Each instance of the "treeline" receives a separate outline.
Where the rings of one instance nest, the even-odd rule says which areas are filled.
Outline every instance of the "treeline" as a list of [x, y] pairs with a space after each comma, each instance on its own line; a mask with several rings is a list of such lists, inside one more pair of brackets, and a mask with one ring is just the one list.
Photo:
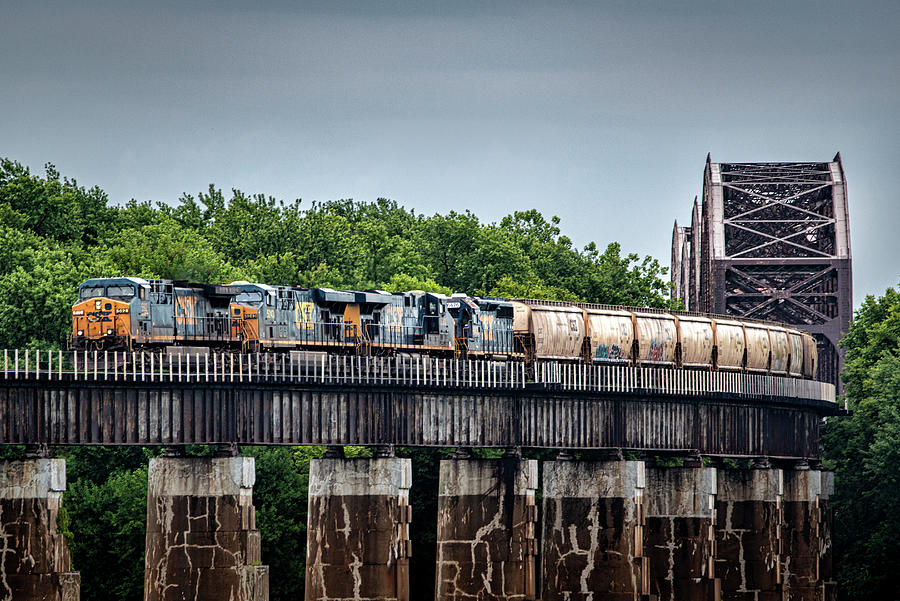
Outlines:
[[900, 293], [893, 287], [881, 297], [868, 296], [858, 311], [841, 345], [846, 349], [846, 361], [843, 376], [851, 417], [829, 419], [824, 435], [825, 465], [835, 471], [834, 522], [834, 565], [841, 599], [899, 601], [900, 597], [897, 573], [900, 568], [900, 546], [897, 541], [900, 530]]
[[[70, 306], [76, 301], [78, 284], [89, 277], [126, 275], [217, 283], [241, 279], [276, 284], [356, 289], [423, 290], [668, 307], [666, 272], [655, 259], [623, 253], [617, 243], [578, 249], [562, 234], [558, 218], [547, 219], [537, 210], [515, 212], [496, 223], [483, 223], [470, 212], [424, 216], [383, 198], [376, 201], [283, 202], [264, 195], [232, 190], [229, 198], [213, 186], [196, 196], [186, 195], [167, 203], [131, 202], [116, 206], [99, 187], [87, 188], [61, 175], [49, 164], [41, 177], [15, 161], [0, 160], [0, 347], [63, 348], [71, 326]], [[60, 448], [53, 451], [67, 459], [68, 483], [62, 527], [68, 532], [75, 568], [82, 573], [82, 599], [138, 600], [142, 598], [147, 475], [147, 460], [161, 449], [125, 448]], [[271, 567], [271, 601], [303, 598], [309, 460], [324, 453], [322, 448], [255, 448], [242, 448], [242, 452], [256, 457], [257, 479], [254, 494], [264, 562]], [[438, 462], [453, 450], [398, 449], [399, 455], [413, 458], [412, 502], [415, 507], [413, 588], [419, 600], [432, 597], [433, 581]], [[208, 453], [210, 449], [195, 446], [189, 453]], [[369, 454], [368, 449], [349, 449], [349, 454]], [[5, 448], [6, 457], [18, 451]]]
[[229, 199], [213, 186], [196, 196], [185, 195], [171, 203], [130, 202], [113, 206], [101, 189], [80, 186], [48, 165], [42, 178], [15, 161], [1, 160], [0, 165], [0, 347], [57, 346], [64, 343], [77, 284], [88, 277], [127, 275], [218, 283], [240, 279], [276, 284], [353, 289], [426, 290], [501, 296], [528, 296], [554, 299], [661, 306], [668, 304], [668, 284], [661, 279], [667, 270], [654, 259], [622, 254], [619, 244], [611, 243], [602, 252], [593, 242], [579, 251], [561, 231], [558, 218], [547, 219], [537, 210], [517, 211], [496, 223], [483, 223], [470, 212], [425, 217], [384, 198], [376, 201], [282, 202], [261, 194], [249, 195], [233, 189]]

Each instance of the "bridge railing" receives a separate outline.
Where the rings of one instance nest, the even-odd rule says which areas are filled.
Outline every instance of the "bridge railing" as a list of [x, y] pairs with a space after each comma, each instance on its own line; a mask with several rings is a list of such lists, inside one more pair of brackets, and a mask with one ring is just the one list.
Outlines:
[[347, 385], [378, 385], [447, 388], [510, 389], [540, 389], [577, 392], [650, 393], [681, 396], [726, 395], [748, 398], [775, 397], [835, 401], [835, 390], [832, 384], [797, 378], [719, 371], [584, 364], [540, 361], [530, 368], [520, 361], [484, 360], [466, 360], [419, 355], [367, 356], [338, 355], [318, 352], [262, 353], [182, 353], [114, 351], [54, 351], [30, 350], [4, 350], [0, 359], [0, 378], [22, 380], [181, 382], [231, 384], [271, 382]]
[[685, 369], [636, 367], [617, 365], [588, 365], [547, 361], [536, 363], [534, 381], [547, 387], [557, 387], [564, 390], [592, 390], [608, 392], [637, 392], [650, 391], [679, 396], [714, 395], [731, 395], [750, 398], [759, 397], [775, 397], [798, 398], [836, 402], [834, 384], [805, 379], [738, 372]]

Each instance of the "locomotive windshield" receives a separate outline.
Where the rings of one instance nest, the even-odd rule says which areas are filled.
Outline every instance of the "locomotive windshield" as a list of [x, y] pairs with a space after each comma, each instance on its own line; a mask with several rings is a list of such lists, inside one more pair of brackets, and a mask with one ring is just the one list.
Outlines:
[[114, 298], [129, 298], [135, 296], [135, 290], [133, 286], [127, 285], [110, 285], [107, 289], [107, 296]]
[[104, 296], [104, 286], [87, 286], [82, 288], [80, 294], [80, 299], [87, 299]]
[[234, 302], [241, 303], [257, 303], [262, 301], [262, 292], [242, 292], [235, 297]]

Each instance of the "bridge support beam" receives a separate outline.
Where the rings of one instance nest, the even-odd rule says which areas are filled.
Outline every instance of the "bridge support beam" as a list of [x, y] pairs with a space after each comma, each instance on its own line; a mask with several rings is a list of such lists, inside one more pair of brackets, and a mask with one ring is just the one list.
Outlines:
[[535, 558], [536, 554], [535, 526], [537, 518], [535, 491], [537, 484], [537, 461], [508, 456], [501, 459], [457, 459], [441, 461], [439, 481], [436, 583], [436, 600], [441, 601], [458, 601], [476, 599], [487, 601], [498, 600], [522, 601], [535, 599]]
[[643, 536], [645, 469], [643, 461], [556, 461], [543, 463], [542, 488], [543, 492], [542, 587], [544, 601], [636, 601], [649, 591], [649, 572], [646, 559], [643, 555]]
[[32, 459], [0, 461], [0, 535], [3, 545], [0, 567], [0, 601], [78, 601], [80, 597], [80, 576], [72, 571], [69, 552], [62, 534], [57, 532], [57, 518], [66, 484], [64, 459], [39, 458]]
[[715, 538], [714, 530], [716, 521], [715, 504], [717, 472], [715, 468], [692, 467], [648, 467], [645, 494], [646, 520], [644, 552], [649, 559], [650, 569], [650, 593], [660, 601], [674, 601], [684, 599], [695, 601], [720, 601], [718, 582], [714, 576]]
[[833, 492], [833, 472], [811, 470], [802, 465], [800, 469], [789, 469], [784, 471], [784, 505], [785, 537], [783, 569], [783, 582], [789, 601], [832, 601], [835, 597], [835, 585], [832, 579], [831, 509], [829, 500]]
[[783, 510], [783, 473], [779, 468], [718, 470], [718, 491], [716, 502], [716, 576], [720, 579], [724, 601], [783, 601], [780, 573], [782, 561], [781, 557]]
[[409, 601], [409, 559], [411, 552], [409, 536], [410, 511], [411, 460], [393, 457], [348, 459], [336, 457], [314, 460], [310, 464], [308, 530], [305, 597], [307, 601], [351, 600], [382, 601]]
[[149, 464], [144, 601], [178, 601], [185, 599], [208, 601], [227, 599], [234, 601], [268, 601], [268, 566], [261, 565], [259, 533], [255, 525], [255, 512], [252, 502], [252, 489], [255, 479], [255, 460], [250, 457], [165, 457], [152, 459]]

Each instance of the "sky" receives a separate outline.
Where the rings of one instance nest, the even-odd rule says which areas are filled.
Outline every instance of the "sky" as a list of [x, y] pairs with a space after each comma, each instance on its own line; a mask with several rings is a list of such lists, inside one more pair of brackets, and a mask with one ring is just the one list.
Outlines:
[[840, 150], [848, 184], [855, 304], [900, 282], [900, 2], [791, 1], [723, 2], [553, 2], [462, 1], [180, 2], [23, 2], [0, 0], [0, 154], [42, 172], [47, 161], [83, 185], [102, 187], [114, 203], [133, 199], [174, 203], [182, 195], [215, 186], [306, 202], [348, 198], [365, 201], [384, 196], [425, 215], [470, 209], [487, 223], [530, 207], [561, 218], [563, 231], [576, 244], [620, 242], [624, 251], [653, 256], [668, 266], [673, 222], [688, 224], [693, 197], [700, 193], [707, 152], [715, 162], [828, 161]]

